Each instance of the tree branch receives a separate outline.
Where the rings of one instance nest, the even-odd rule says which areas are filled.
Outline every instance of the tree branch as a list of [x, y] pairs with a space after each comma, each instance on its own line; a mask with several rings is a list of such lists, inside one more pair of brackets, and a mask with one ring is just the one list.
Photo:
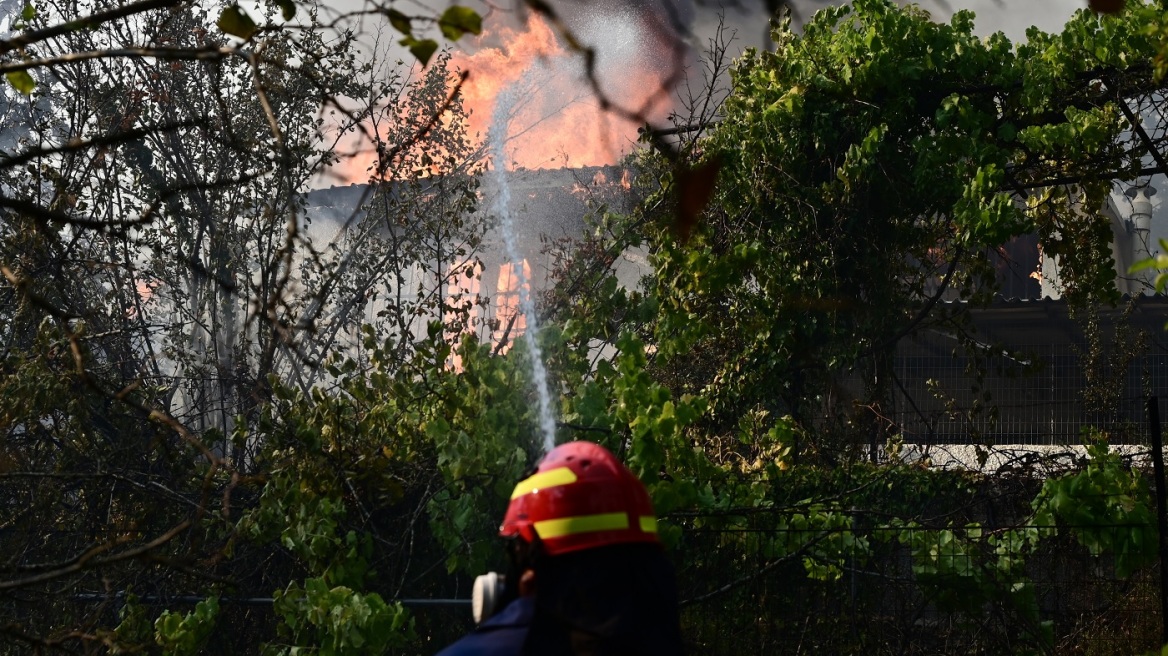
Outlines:
[[69, 53], [52, 57], [25, 60], [0, 64], [0, 74], [99, 59], [122, 58], [151, 58], [163, 60], [184, 60], [188, 61], [220, 59], [240, 53], [234, 48], [208, 46], [204, 48], [187, 48], [143, 47], [99, 50]]
[[190, 519], [181, 522], [170, 530], [150, 542], [133, 549], [100, 559], [97, 554], [107, 551], [115, 545], [100, 545], [76, 557], [70, 564], [48, 572], [25, 578], [6, 581], [0, 581], [0, 590], [9, 590], [41, 583], [52, 580], [90, 568], [98, 567], [138, 557], [143, 555], [167, 543], [189, 528], [192, 524]]
[[0, 56], [26, 47], [35, 43], [81, 30], [94, 28], [105, 23], [143, 13], [149, 10], [176, 7], [186, 3], [181, 0], [144, 0], [73, 20], [50, 27], [25, 33], [10, 39], [0, 40]]

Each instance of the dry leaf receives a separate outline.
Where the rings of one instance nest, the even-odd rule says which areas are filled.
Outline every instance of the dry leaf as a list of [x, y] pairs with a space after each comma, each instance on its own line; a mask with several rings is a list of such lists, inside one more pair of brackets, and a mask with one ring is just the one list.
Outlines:
[[699, 218], [712, 196], [720, 166], [720, 161], [714, 159], [692, 168], [679, 167], [676, 172], [677, 189], [678, 195], [677, 214], [675, 218], [674, 231], [682, 243], [687, 242]]

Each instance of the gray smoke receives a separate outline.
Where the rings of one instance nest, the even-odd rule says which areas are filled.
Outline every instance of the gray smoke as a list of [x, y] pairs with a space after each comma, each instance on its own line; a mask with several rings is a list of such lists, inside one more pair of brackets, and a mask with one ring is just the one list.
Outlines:
[[[645, 13], [658, 16], [661, 25], [682, 25], [699, 43], [704, 43], [722, 19], [727, 27], [736, 31], [743, 46], [762, 46], [765, 42], [769, 15], [765, 0], [604, 0], [600, 2], [583, 2], [559, 0], [551, 4], [567, 18], [598, 5], [612, 8], [633, 7]], [[978, 33], [986, 35], [1001, 31], [1015, 41], [1023, 39], [1027, 28], [1034, 25], [1047, 32], [1058, 32], [1075, 11], [1085, 7], [1085, 0], [1030, 0], [1008, 3], [1003, 0], [921, 0], [918, 4], [938, 20], [946, 20], [957, 10], [972, 10], [977, 16], [976, 24]], [[806, 21], [819, 9], [841, 3], [825, 0], [796, 0], [790, 4], [796, 25]]]
[[[640, 57], [661, 59], [661, 50], [668, 40], [681, 38], [692, 53], [701, 52], [720, 24], [737, 36], [733, 46], [738, 52], [747, 47], [766, 47], [769, 42], [769, 22], [771, 18], [767, 5], [779, 4], [768, 0], [549, 0], [549, 4], [569, 27], [587, 32], [595, 23], [595, 16], [605, 16], [614, 31], [619, 31], [620, 22], [635, 16], [642, 22], [653, 27], [657, 38], [642, 39], [641, 48], [657, 52], [642, 52]], [[1035, 25], [1047, 32], [1059, 31], [1075, 10], [1085, 7], [1085, 0], [1032, 0], [1009, 2], [1002, 0], [920, 0], [919, 5], [939, 20], [948, 20], [954, 11], [968, 9], [976, 12], [977, 33], [987, 35], [1001, 30], [1013, 41], [1023, 40], [1027, 27]], [[529, 10], [522, 0], [499, 1], [489, 5], [479, 0], [459, 0], [459, 3], [477, 10], [492, 22], [500, 21], [515, 27], [521, 26]], [[790, 4], [795, 25], [799, 26], [821, 8], [841, 3], [826, 0], [793, 0]], [[438, 15], [450, 4], [450, 0], [414, 0], [410, 13]], [[608, 38], [585, 44], [594, 47], [599, 58], [625, 56], [625, 53], [610, 53], [609, 48], [623, 47], [620, 39]], [[358, 10], [366, 6], [365, 0], [336, 0], [328, 5], [337, 13]], [[19, 4], [22, 0], [0, 0], [0, 6], [15, 2]]]

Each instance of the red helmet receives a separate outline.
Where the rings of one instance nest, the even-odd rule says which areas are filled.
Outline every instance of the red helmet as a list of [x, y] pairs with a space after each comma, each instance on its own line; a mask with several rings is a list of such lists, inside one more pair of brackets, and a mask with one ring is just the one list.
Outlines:
[[645, 486], [610, 451], [595, 443], [579, 441], [560, 445], [549, 452], [541, 461], [535, 474], [519, 483], [513, 492], [500, 532], [503, 537], [518, 537], [532, 543], [537, 535], [549, 556], [613, 544], [637, 542], [658, 543], [656, 519]]

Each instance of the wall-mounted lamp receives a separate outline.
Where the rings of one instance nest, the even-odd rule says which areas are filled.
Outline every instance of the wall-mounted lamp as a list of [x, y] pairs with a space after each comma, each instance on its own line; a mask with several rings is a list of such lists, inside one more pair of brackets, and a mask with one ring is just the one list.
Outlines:
[[1132, 213], [1129, 219], [1125, 222], [1129, 233], [1134, 231], [1141, 240], [1146, 250], [1146, 243], [1151, 224], [1152, 208], [1150, 198], [1156, 194], [1157, 190], [1149, 184], [1132, 187], [1125, 191], [1125, 195], [1132, 199]]

